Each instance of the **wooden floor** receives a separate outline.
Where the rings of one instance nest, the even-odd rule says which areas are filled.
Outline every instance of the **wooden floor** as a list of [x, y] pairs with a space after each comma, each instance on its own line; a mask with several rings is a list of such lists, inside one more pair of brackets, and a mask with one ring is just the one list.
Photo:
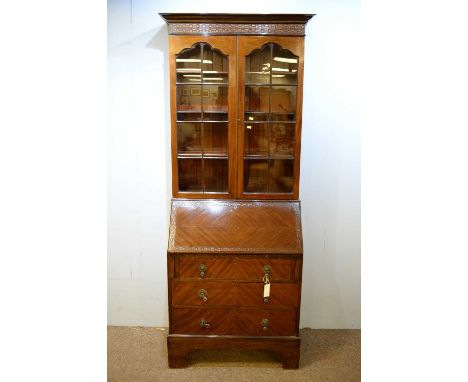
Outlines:
[[360, 381], [360, 330], [320, 330], [302, 329], [300, 335], [302, 340], [300, 368], [296, 370], [283, 370], [273, 354], [241, 351], [196, 351], [190, 357], [188, 367], [183, 369], [169, 369], [167, 365], [166, 337], [167, 329], [163, 328], [120, 327], [108, 327], [108, 382], [185, 381], [189, 382], [254, 381], [335, 381], [339, 382]]

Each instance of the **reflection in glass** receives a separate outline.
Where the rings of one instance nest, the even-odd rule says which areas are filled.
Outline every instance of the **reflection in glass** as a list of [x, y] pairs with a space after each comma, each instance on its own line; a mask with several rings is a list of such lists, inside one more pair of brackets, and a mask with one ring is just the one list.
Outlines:
[[[291, 193], [293, 189], [296, 124], [296, 106], [299, 58], [291, 52], [274, 43], [269, 43], [245, 56], [244, 129], [244, 192], [257, 193]], [[256, 156], [260, 158], [253, 159]]]
[[283, 155], [294, 156], [295, 124], [287, 123], [281, 123], [277, 124], [271, 124], [270, 141], [270, 156], [279, 156]]
[[271, 86], [271, 113], [291, 113], [295, 112], [296, 108], [296, 91], [297, 87], [293, 86]]
[[204, 191], [207, 192], [228, 192], [228, 159], [203, 159], [204, 163], [204, 180], [205, 184]]
[[269, 192], [284, 193], [288, 193], [292, 192], [293, 186], [293, 178], [294, 160], [275, 159], [270, 161], [270, 173]]
[[269, 113], [260, 113], [250, 112], [246, 112], [244, 116], [245, 120], [245, 122], [264, 121], [268, 121], [269, 119]]
[[197, 73], [177, 73], [177, 83], [184, 83], [191, 84], [198, 83], [198, 85], [201, 81], [201, 73], [199, 72]]
[[201, 123], [177, 123], [177, 127], [178, 129], [177, 133], [178, 147], [178, 152], [181, 154], [201, 154]]
[[226, 84], [228, 83], [228, 57], [217, 50], [212, 48], [208, 45], [205, 44], [203, 51], [204, 60], [202, 66], [203, 79], [203, 83]]
[[191, 49], [187, 49], [178, 54], [176, 58], [176, 67], [177, 83], [201, 83], [201, 45], [197, 45]]
[[203, 111], [208, 112], [218, 111], [227, 112], [228, 110], [228, 86], [204, 85], [202, 92]]
[[251, 124], [245, 123], [244, 134], [244, 155], [268, 155], [268, 124], [258, 123], [253, 123]]
[[270, 87], [245, 86], [245, 112], [264, 112], [269, 113], [269, 93]]
[[179, 181], [179, 190], [186, 192], [202, 192], [202, 159], [178, 159]]
[[228, 155], [228, 123], [209, 123], [205, 122], [203, 125], [203, 149], [205, 155]]
[[198, 85], [193, 86], [183, 85], [176, 85], [177, 89], [176, 99], [177, 105], [177, 111], [201, 111], [201, 87]]
[[268, 192], [268, 160], [256, 160], [250, 159], [248, 160], [244, 160], [244, 192], [256, 193], [263, 192]]
[[179, 190], [183, 192], [228, 192], [229, 165], [228, 132], [228, 84], [229, 80], [228, 57], [218, 50], [205, 43], [198, 43], [189, 48], [184, 50], [176, 56], [176, 71], [177, 83], [176, 88], [178, 173], [179, 177]]
[[211, 45], [203, 44], [203, 60], [202, 69], [203, 73], [228, 73], [228, 57], [220, 52], [220, 51], [216, 49], [212, 49]]
[[260, 49], [256, 50], [246, 57], [245, 64], [245, 84], [270, 84], [271, 51], [270, 45], [269, 44]]
[[215, 84], [227, 84], [228, 82], [228, 73], [209, 72], [205, 71], [203, 73], [203, 83], [208, 84], [206, 83]]
[[272, 74], [272, 84], [297, 85], [297, 80], [298, 57], [294, 55], [289, 51], [281, 48], [276, 44], [272, 44], [272, 66], [271, 70]]

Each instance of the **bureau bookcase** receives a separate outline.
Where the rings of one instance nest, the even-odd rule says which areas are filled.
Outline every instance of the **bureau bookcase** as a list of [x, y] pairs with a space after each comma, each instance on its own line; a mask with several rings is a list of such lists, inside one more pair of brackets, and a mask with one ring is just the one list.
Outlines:
[[188, 352], [199, 349], [237, 349], [268, 350], [277, 353], [285, 368], [298, 368], [300, 351], [299, 321], [303, 256], [299, 188], [305, 25], [313, 15], [195, 14], [161, 14], [168, 26], [169, 47], [172, 166], [172, 192], [167, 264], [168, 268], [169, 335], [167, 339], [169, 367], [181, 367], [186, 364]]

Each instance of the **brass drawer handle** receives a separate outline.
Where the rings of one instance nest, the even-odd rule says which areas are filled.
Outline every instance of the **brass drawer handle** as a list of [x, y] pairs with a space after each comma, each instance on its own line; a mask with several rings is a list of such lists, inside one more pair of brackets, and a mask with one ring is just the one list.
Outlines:
[[200, 264], [199, 267], [200, 277], [204, 278], [206, 274], [207, 268], [204, 264]]
[[269, 265], [265, 265], [263, 269], [264, 269], [264, 273], [266, 274], [270, 274], [271, 270], [271, 269]]
[[267, 331], [269, 326], [269, 320], [265, 318], [260, 322], [260, 323], [263, 329], [263, 331]]
[[210, 328], [210, 324], [203, 318], [201, 318], [200, 323], [200, 327], [205, 328]]
[[198, 293], [198, 295], [205, 303], [208, 299], [207, 294], [207, 291], [204, 289], [200, 289]]

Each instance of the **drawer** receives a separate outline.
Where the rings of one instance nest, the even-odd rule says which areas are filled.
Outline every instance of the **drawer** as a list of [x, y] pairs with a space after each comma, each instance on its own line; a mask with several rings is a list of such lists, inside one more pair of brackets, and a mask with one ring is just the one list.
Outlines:
[[[232, 326], [232, 319], [233, 311], [229, 310], [221, 309], [193, 308], [172, 308], [172, 315], [171, 319], [172, 323], [170, 330], [171, 334], [205, 334], [228, 335], [233, 333]], [[203, 319], [208, 323], [209, 327], [202, 326], [201, 323]]]
[[265, 308], [274, 307], [294, 308], [299, 306], [300, 284], [284, 283], [270, 283], [270, 298], [265, 302], [263, 296], [264, 283], [240, 282], [206, 281], [190, 281], [172, 280], [172, 305], [179, 305], [210, 306], [232, 306], [255, 307]]
[[[261, 281], [265, 273], [265, 266], [269, 267], [271, 281], [280, 281], [295, 280], [301, 276], [296, 275], [296, 262], [302, 260], [293, 258], [289, 259], [274, 259], [262, 256], [255, 258], [245, 258], [228, 256], [210, 257], [195, 256], [177, 256], [175, 260], [175, 272], [174, 277], [182, 278], [215, 279], [248, 280], [256, 280]], [[200, 273], [204, 270], [204, 276]]]
[[257, 307], [266, 309], [279, 307], [284, 308], [292, 308], [299, 307], [300, 303], [300, 284], [282, 283], [276, 283], [272, 282], [270, 285], [270, 296], [267, 302], [265, 302], [263, 297], [264, 283], [237, 283], [235, 287], [236, 295], [236, 301], [239, 306]]
[[200, 308], [172, 308], [172, 319], [171, 334], [193, 334], [216, 335], [268, 336], [291, 336], [298, 335], [297, 330], [297, 314], [295, 310], [238, 309], [240, 310]]
[[297, 330], [297, 315], [296, 310], [269, 310], [245, 309], [236, 311], [233, 320], [233, 331], [235, 335], [260, 336], [291, 336], [298, 335]]
[[[221, 305], [232, 306], [236, 304], [235, 297], [235, 284], [231, 282], [227, 282], [187, 281], [172, 280], [172, 305], [195, 305], [200, 306]], [[204, 301], [202, 294], [206, 297]], [[205, 293], [201, 293], [202, 290]]]

